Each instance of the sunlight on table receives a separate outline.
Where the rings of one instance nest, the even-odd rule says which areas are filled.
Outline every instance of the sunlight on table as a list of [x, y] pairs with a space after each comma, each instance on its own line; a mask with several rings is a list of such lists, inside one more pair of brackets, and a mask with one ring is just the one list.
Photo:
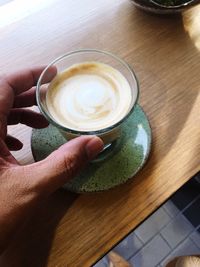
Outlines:
[[29, 1], [25, 0], [15, 0], [11, 1], [3, 1], [3, 5], [0, 0], [0, 28], [4, 27], [10, 24], [20, 20], [50, 5], [56, 1], [56, 0], [34, 0]]
[[197, 6], [191, 9], [184, 13], [183, 14], [183, 24], [185, 29], [188, 33], [190, 37], [194, 43], [194, 44], [199, 51], [200, 49], [200, 5]]

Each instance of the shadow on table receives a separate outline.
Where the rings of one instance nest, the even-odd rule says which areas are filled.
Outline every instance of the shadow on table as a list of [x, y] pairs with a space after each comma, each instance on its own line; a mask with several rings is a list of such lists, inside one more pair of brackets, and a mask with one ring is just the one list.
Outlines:
[[7, 251], [3, 255], [0, 259], [0, 266], [7, 267], [43, 267], [47, 266], [47, 262], [49, 254], [51, 249], [52, 243], [57, 226], [64, 215], [78, 196], [77, 194], [67, 193], [67, 195], [65, 190], [60, 190], [55, 193], [44, 203], [36, 211], [32, 217], [22, 230], [14, 239], [11, 245]]

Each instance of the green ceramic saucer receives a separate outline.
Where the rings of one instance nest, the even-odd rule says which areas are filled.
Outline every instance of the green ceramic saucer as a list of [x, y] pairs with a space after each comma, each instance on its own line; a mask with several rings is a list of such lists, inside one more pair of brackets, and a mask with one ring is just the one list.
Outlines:
[[[99, 160], [91, 163], [89, 165], [84, 171], [69, 183], [64, 186], [66, 188], [71, 191], [79, 193], [103, 191], [124, 183], [136, 174], [144, 165], [149, 155], [151, 144], [151, 129], [147, 117], [139, 105], [137, 105], [132, 113], [122, 126], [121, 138], [113, 144], [111, 149], [109, 147], [105, 154], [101, 155]], [[38, 161], [44, 158], [66, 141], [55, 127], [50, 125], [48, 128], [38, 130], [34, 129], [32, 133], [32, 150], [35, 160]]]

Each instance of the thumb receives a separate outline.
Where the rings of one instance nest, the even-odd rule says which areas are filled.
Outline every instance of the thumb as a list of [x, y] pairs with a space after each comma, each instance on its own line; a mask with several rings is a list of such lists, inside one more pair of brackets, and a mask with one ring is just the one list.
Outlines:
[[32, 181], [29, 181], [37, 191], [37, 193], [45, 193], [49, 194], [53, 192], [75, 176], [89, 161], [93, 159], [102, 151], [103, 147], [103, 143], [101, 139], [95, 136], [81, 136], [70, 141], [63, 145], [51, 154], [45, 159], [39, 162], [29, 165], [25, 166], [25, 172], [30, 174], [26, 176]]

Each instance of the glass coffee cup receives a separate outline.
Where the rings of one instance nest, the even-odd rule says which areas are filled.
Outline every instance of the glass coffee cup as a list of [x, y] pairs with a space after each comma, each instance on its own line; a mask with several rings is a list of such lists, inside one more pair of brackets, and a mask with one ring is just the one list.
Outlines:
[[[138, 100], [139, 92], [139, 86], [138, 81], [134, 72], [126, 62], [111, 53], [103, 51], [91, 49], [81, 50], [71, 52], [57, 58], [47, 66], [41, 75], [38, 81], [36, 91], [36, 97], [38, 106], [41, 112], [51, 124], [57, 128], [67, 140], [83, 135], [98, 135], [103, 141], [106, 148], [119, 138], [122, 123], [126, 120], [133, 111]], [[69, 93], [64, 93], [59, 99], [56, 93], [59, 90], [53, 88], [61, 81], [67, 84], [64, 78], [67, 74]], [[48, 69], [54, 65], [57, 69], [57, 74], [49, 85], [43, 85], [43, 81], [45, 81], [48, 74]], [[80, 87], [83, 81], [83, 88], [87, 87], [89, 79], [93, 89], [86, 89], [75, 94], [76, 87]], [[59, 118], [51, 109], [56, 105], [59, 112], [63, 111]], [[105, 118], [98, 119], [98, 114], [105, 114], [110, 114]], [[107, 109], [105, 113], [105, 106], [101, 99], [106, 99]], [[66, 113], [70, 123], [64, 123]], [[74, 96], [65, 102], [65, 96]], [[58, 99], [58, 101], [54, 99], [54, 94]], [[126, 85], [123, 89], [121, 84]], [[76, 115], [78, 109], [80, 114]], [[98, 77], [98, 72], [102, 74]], [[91, 127], [89, 125], [98, 125]], [[73, 100], [75, 104], [72, 106]], [[107, 103], [111, 103], [110, 107]], [[77, 110], [74, 109], [78, 105]], [[92, 122], [91, 118], [95, 118]], [[78, 68], [78, 74], [76, 72]], [[102, 79], [106, 79], [104, 82]], [[63, 120], [60, 120], [61, 116]], [[52, 100], [52, 105], [50, 100]], [[102, 124], [103, 119], [104, 123]]]

